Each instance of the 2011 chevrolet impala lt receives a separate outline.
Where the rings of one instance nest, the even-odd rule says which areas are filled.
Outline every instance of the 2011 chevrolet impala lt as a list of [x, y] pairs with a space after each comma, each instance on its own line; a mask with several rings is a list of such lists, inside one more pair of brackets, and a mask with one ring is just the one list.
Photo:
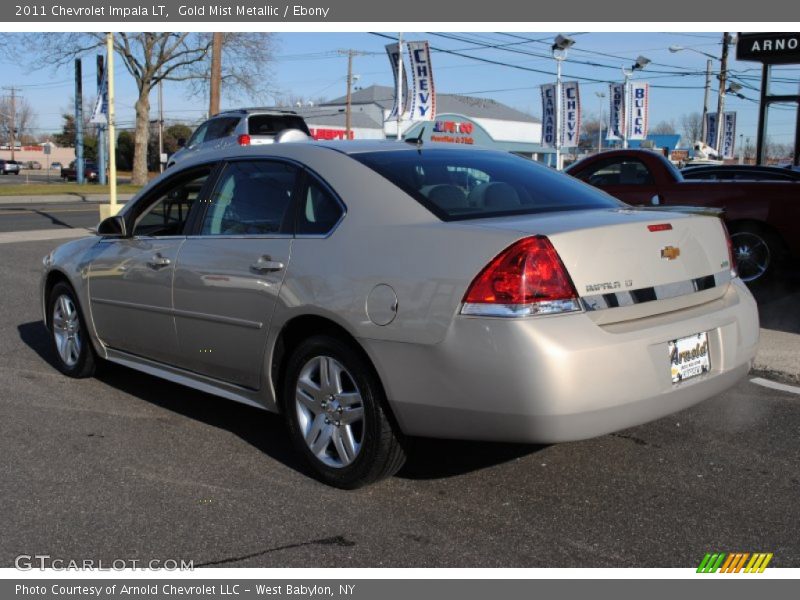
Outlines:
[[42, 284], [43, 312], [60, 370], [71, 377], [89, 377], [101, 358], [223, 397], [285, 414], [293, 440], [323, 482], [350, 489], [391, 475], [403, 464], [406, 436], [548, 443], [589, 438], [659, 418], [725, 391], [749, 371], [757, 343], [758, 323], [755, 301], [735, 273], [723, 223], [717, 217], [635, 209], [579, 181], [507, 153], [442, 145], [388, 142], [307, 142], [236, 148], [199, 154], [150, 183], [117, 215], [99, 224], [98, 235], [65, 243], [45, 257]]

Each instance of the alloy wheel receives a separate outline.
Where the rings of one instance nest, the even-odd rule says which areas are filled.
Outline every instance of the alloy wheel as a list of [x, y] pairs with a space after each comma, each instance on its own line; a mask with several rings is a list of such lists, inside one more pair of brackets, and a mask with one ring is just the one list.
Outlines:
[[749, 231], [744, 231], [731, 234], [734, 255], [738, 274], [744, 282], [751, 282], [763, 276], [769, 268], [771, 257], [769, 246], [763, 238], [757, 234]]
[[75, 304], [69, 296], [62, 294], [56, 300], [53, 306], [52, 325], [56, 348], [60, 358], [67, 367], [75, 367], [80, 357], [82, 340], [81, 339], [80, 316]]

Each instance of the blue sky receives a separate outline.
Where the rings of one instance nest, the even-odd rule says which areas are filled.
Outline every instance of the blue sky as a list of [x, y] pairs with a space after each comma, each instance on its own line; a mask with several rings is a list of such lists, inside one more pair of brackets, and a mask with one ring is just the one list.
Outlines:
[[[636, 77], [651, 83], [650, 125], [666, 120], [675, 120], [679, 128], [681, 114], [702, 110], [706, 57], [688, 49], [672, 54], [668, 46], [677, 45], [718, 56], [721, 50], [721, 33], [597, 33], [565, 32], [577, 41], [568, 59], [596, 63], [591, 65], [568, 62], [563, 66], [566, 80], [573, 76], [604, 80], [621, 80], [620, 66], [629, 66], [641, 53], [653, 62]], [[276, 58], [273, 68], [275, 90], [305, 97], [337, 97], [345, 93], [346, 58], [335, 53], [337, 49], [352, 48], [368, 53], [354, 58], [354, 72], [360, 76], [357, 85], [391, 84], [391, 71], [383, 47], [390, 41], [369, 33], [317, 33], [276, 33]], [[539, 84], [554, 80], [554, 76], [475, 60], [443, 52], [434, 52], [432, 58], [437, 91], [490, 97], [539, 117], [540, 113]], [[553, 73], [556, 67], [549, 55], [549, 44], [556, 33], [456, 33], [404, 32], [404, 39], [428, 39], [432, 46], [495, 61]], [[60, 116], [73, 92], [71, 69], [28, 71], [26, 67], [0, 57], [0, 86], [17, 85], [36, 111], [38, 131], [54, 131], [60, 129]], [[189, 97], [183, 85], [167, 81], [164, 88], [166, 118], [189, 122], [202, 119], [208, 100]], [[132, 125], [135, 90], [131, 77], [120, 68], [117, 78], [117, 114], [121, 126]], [[755, 139], [758, 103], [727, 95], [726, 109], [738, 111], [739, 133]], [[730, 60], [731, 73], [745, 86], [741, 93], [757, 101], [761, 65]], [[778, 109], [771, 112], [769, 135], [778, 142], [791, 143], [793, 139], [795, 111]], [[590, 117], [598, 113], [601, 100], [594, 93], [607, 90], [607, 83], [580, 82], [584, 109]], [[788, 80], [779, 89], [785, 93], [796, 92], [800, 81], [800, 67], [785, 68], [781, 75]], [[94, 60], [85, 60], [84, 64], [85, 92], [92, 93], [94, 78]], [[241, 104], [274, 104], [272, 96], [255, 100], [242, 99]], [[710, 110], [716, 110], [716, 78], [712, 85]], [[482, 44], [501, 45], [510, 50], [479, 48]], [[515, 35], [543, 41], [539, 43], [525, 43]], [[156, 98], [154, 93], [151, 104], [155, 110]]]

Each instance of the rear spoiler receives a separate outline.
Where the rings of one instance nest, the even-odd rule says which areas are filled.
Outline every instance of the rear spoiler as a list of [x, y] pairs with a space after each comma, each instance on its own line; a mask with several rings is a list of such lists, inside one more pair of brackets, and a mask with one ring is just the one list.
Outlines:
[[656, 206], [634, 206], [636, 210], [646, 211], [675, 212], [709, 216], [714, 216], [720, 218], [724, 218], [725, 212], [724, 208], [693, 206], [670, 206], [658, 205]]

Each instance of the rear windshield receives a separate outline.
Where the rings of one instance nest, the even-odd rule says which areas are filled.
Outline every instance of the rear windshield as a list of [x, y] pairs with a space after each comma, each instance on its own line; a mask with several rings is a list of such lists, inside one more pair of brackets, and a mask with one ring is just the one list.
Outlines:
[[418, 152], [402, 150], [352, 154], [351, 157], [372, 169], [409, 194], [444, 221], [522, 214], [529, 214], [624, 206], [620, 201], [567, 175], [561, 174], [527, 159], [501, 152], [436, 149], [423, 149]]
[[302, 117], [290, 115], [251, 115], [248, 120], [248, 131], [249, 135], [265, 135], [274, 136], [286, 129], [297, 129], [309, 135], [309, 130]]

